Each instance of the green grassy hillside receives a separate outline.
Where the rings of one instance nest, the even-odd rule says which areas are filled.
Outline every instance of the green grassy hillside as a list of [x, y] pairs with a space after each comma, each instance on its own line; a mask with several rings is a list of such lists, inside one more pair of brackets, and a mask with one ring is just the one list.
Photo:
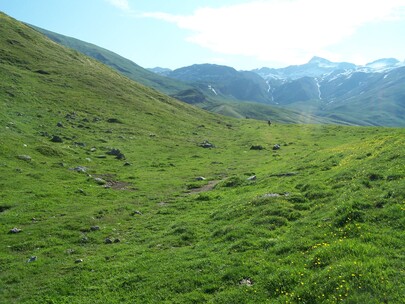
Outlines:
[[0, 303], [338, 303], [402, 303], [404, 284], [404, 228], [405, 166], [405, 129], [339, 126], [267, 124], [261, 121], [231, 119], [209, 113], [180, 102], [133, 82], [94, 60], [58, 45], [26, 26], [0, 13], [0, 214]]
[[138, 82], [167, 94], [174, 94], [182, 90], [191, 89], [189, 85], [173, 79], [161, 76], [145, 69], [133, 62], [115, 53], [90, 43], [56, 33], [32, 25], [28, 25], [31, 27], [42, 33], [52, 40], [64, 46], [74, 49], [107, 65], [118, 71], [122, 74]]

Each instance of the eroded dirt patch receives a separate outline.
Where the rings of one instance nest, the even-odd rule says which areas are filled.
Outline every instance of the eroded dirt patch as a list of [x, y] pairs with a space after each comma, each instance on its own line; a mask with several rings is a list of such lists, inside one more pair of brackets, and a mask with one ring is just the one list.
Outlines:
[[209, 181], [207, 184], [202, 186], [202, 187], [190, 189], [187, 193], [190, 194], [200, 193], [209, 191], [213, 190], [213, 188], [221, 181], [219, 180], [212, 180], [214, 181]]

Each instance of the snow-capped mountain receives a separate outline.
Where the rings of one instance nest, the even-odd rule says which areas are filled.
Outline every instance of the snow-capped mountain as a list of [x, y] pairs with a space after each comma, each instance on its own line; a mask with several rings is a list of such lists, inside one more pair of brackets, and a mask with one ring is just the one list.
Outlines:
[[318, 57], [313, 57], [307, 64], [290, 66], [285, 68], [277, 69], [262, 68], [253, 71], [264, 78], [269, 87], [268, 91], [271, 96], [271, 100], [278, 104], [287, 104], [311, 100], [322, 100], [326, 102], [333, 102], [339, 97], [363, 94], [373, 86], [377, 86], [385, 80], [391, 71], [399, 68], [405, 66], [404, 62], [400, 63], [397, 59], [391, 58], [386, 58], [377, 60], [362, 66], [358, 66], [354, 64], [345, 62], [337, 63]]
[[267, 80], [268, 78], [277, 79], [286, 79], [291, 80], [298, 79], [304, 77], [318, 77], [324, 74], [327, 74], [337, 70], [351, 70], [357, 68], [354, 64], [345, 62], [335, 63], [323, 58], [318, 57], [314, 56], [308, 63], [301, 65], [294, 65], [283, 68], [276, 69], [272, 68], [264, 68], [252, 70], [256, 73], [262, 77]]
[[346, 72], [365, 72], [369, 73], [380, 72], [389, 70], [400, 67], [405, 65], [405, 62], [401, 62], [394, 58], [385, 58], [374, 61], [363, 66], [345, 62], [332, 62], [323, 58], [314, 56], [308, 63], [300, 65], [294, 65], [277, 69], [264, 67], [253, 71], [262, 77], [266, 80], [271, 79], [295, 80], [304, 77], [322, 77], [328, 74], [339, 72], [339, 73]]
[[281, 69], [273, 69], [263, 68], [254, 71], [265, 79], [269, 87], [270, 98], [273, 103], [295, 109], [303, 110], [309, 108], [319, 114], [349, 121], [355, 121], [366, 113], [368, 118], [364, 120], [363, 124], [378, 124], [383, 120], [385, 125], [393, 122], [400, 121], [405, 114], [405, 63], [393, 58], [386, 58], [377, 60], [360, 67], [350, 63], [335, 63], [319, 57], [314, 57], [306, 64], [295, 66], [291, 66]]

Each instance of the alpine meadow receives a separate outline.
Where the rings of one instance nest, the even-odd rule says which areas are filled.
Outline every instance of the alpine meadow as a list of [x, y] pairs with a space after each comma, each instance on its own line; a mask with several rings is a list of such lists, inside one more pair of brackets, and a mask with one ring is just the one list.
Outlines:
[[349, 126], [332, 124], [326, 118], [310, 120], [310, 115], [301, 120], [295, 110], [293, 120], [282, 116], [291, 112], [275, 110], [277, 117], [271, 121], [229, 117], [209, 112], [176, 99], [133, 80], [106, 65], [77, 51], [58, 44], [31, 27], [0, 12], [0, 303], [84, 303], [404, 303], [405, 153], [405, 128], [373, 126]]

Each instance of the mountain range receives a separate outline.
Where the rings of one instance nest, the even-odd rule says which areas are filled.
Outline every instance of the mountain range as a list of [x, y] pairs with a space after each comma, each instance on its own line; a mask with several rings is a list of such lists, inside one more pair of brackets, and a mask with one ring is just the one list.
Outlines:
[[90, 56], [115, 69], [122, 74], [144, 85], [183, 101], [217, 113], [240, 118], [245, 117], [267, 120], [269, 119], [287, 123], [296, 122], [331, 123], [361, 125], [405, 126], [405, 64], [393, 58], [380, 59], [362, 66], [346, 62], [332, 62], [324, 58], [314, 57], [307, 63], [300, 65], [294, 65], [278, 69], [265, 67], [248, 71], [239, 71], [231, 67], [213, 64], [197, 64], [173, 70], [162, 67], [146, 69], [127, 59], [101, 47], [30, 25], [56, 42]]
[[[249, 117], [264, 120], [272, 120], [285, 123], [342, 123], [340, 122], [288, 109], [268, 106], [270, 100], [266, 91], [267, 84], [253, 72], [239, 72], [229, 67], [210, 65], [203, 69], [198, 65], [188, 68], [180, 69], [179, 73], [163, 68], [157, 68], [152, 71], [145, 69], [133, 62], [115, 53], [93, 44], [27, 24], [29, 26], [59, 44], [91, 57], [114, 69], [129, 78], [139, 83], [173, 97], [184, 102], [195, 105], [209, 111], [228, 116], [239, 118]], [[183, 81], [180, 74], [187, 75], [194, 67], [198, 68], [195, 74], [196, 81]], [[205, 77], [206, 81], [198, 82], [199, 77]], [[216, 78], [216, 82], [208, 81], [212, 77]], [[249, 86], [251, 95], [245, 92]], [[170, 74], [176, 75], [173, 77], [166, 77]], [[215, 83], [213, 86], [207, 83]]]
[[[249, 99], [254, 101], [286, 108], [351, 124], [372, 125], [403, 126], [405, 113], [405, 63], [393, 58], [379, 59], [364, 66], [360, 66], [346, 62], [332, 62], [326, 59], [314, 56], [308, 63], [276, 69], [272, 68], [262, 68], [251, 71], [237, 71], [232, 68], [208, 64], [198, 65], [177, 69], [173, 71], [154, 69], [150, 70], [159, 73], [164, 73], [167, 77], [180, 80], [210, 90], [215, 94], [220, 94], [241, 100]], [[258, 74], [261, 78], [253, 77], [252, 73]]]

